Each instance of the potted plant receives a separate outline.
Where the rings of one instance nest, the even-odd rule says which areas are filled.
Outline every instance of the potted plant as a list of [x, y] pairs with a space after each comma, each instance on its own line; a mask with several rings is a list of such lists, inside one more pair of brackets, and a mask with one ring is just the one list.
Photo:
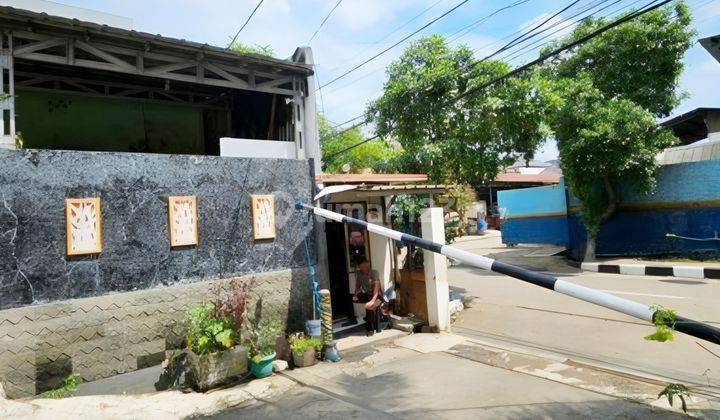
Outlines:
[[201, 303], [190, 308], [186, 314], [185, 325], [187, 329], [185, 350], [168, 350], [164, 364], [164, 369], [159, 380], [154, 386], [159, 390], [190, 387], [198, 391], [202, 391], [226, 382], [232, 378], [240, 376], [246, 372], [248, 367], [248, 349], [240, 345], [241, 337], [240, 333], [244, 318], [246, 301], [252, 281], [233, 280], [224, 289], [216, 289], [214, 301]]
[[308, 337], [301, 333], [289, 337], [288, 339], [292, 353], [293, 362], [296, 367], [304, 367], [311, 366], [317, 363], [317, 355], [321, 352], [323, 344], [322, 340], [318, 338]]
[[281, 330], [279, 323], [274, 320], [268, 320], [258, 324], [250, 325], [247, 332], [249, 338], [247, 339], [246, 344], [249, 350], [250, 360], [250, 371], [256, 378], [263, 378], [272, 374], [273, 368], [273, 362], [276, 356], [275, 347], [276, 340]]

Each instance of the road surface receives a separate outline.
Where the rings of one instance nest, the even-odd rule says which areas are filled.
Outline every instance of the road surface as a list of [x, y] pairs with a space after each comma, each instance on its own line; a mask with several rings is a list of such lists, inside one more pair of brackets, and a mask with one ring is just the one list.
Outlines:
[[[465, 265], [456, 265], [449, 268], [448, 278], [453, 291], [478, 297], [474, 305], [463, 312], [459, 320], [453, 327], [453, 332], [475, 338], [508, 343], [564, 355], [580, 361], [648, 374], [655, 374], [681, 382], [698, 386], [720, 386], [720, 346], [677, 333], [673, 342], [661, 343], [643, 340], [643, 336], [653, 333], [653, 327], [634, 318], [499, 274], [486, 272]], [[491, 256], [499, 260], [549, 272], [569, 281], [608, 292], [624, 298], [647, 304], [659, 304], [689, 318], [720, 325], [720, 281], [646, 276], [633, 276], [583, 272], [569, 266], [559, 257], [524, 257], [536, 247], [508, 248], [501, 244], [498, 236], [485, 237], [466, 237], [454, 245], [472, 252]]]

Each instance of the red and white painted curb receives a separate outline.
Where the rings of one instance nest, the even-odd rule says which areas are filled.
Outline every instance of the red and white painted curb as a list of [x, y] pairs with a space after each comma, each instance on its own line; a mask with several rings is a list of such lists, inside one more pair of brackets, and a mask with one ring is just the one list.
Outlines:
[[634, 264], [608, 264], [596, 263], [582, 263], [581, 267], [584, 271], [641, 276], [662, 276], [681, 277], [703, 279], [720, 279], [720, 268], [715, 268], [699, 266], [688, 266], [678, 265], [672, 266], [664, 265], [660, 266], [656, 265]]

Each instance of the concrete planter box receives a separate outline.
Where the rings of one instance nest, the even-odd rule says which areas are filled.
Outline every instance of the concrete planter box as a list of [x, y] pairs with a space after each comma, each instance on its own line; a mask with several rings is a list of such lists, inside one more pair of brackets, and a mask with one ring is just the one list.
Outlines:
[[292, 352], [293, 362], [296, 367], [306, 367], [311, 366], [317, 363], [316, 354], [316, 350], [313, 348], [308, 348], [303, 355], [299, 356], [296, 353]]
[[220, 352], [202, 355], [198, 355], [188, 349], [167, 351], [164, 370], [155, 386], [157, 390], [184, 388], [189, 387], [197, 391], [204, 391], [210, 388], [227, 382], [231, 379], [245, 374], [248, 369], [248, 351], [246, 347], [236, 346], [230, 349]]

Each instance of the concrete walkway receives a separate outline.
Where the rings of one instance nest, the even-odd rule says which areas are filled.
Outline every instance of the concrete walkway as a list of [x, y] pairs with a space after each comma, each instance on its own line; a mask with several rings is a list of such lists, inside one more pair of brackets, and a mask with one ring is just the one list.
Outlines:
[[[107, 395], [75, 397], [57, 400], [42, 399], [25, 401], [0, 400], [0, 418], [66, 419], [89, 418], [118, 419], [170, 419], [194, 417], [227, 418], [399, 418], [606, 418], [611, 417], [642, 418], [652, 414], [662, 418], [682, 418], [679, 413], [665, 410], [667, 403], [656, 400], [660, 385], [572, 364], [561, 360], [484, 345], [465, 337], [451, 334], [417, 334], [409, 336], [388, 337], [375, 343], [343, 352], [343, 360], [337, 363], [321, 363], [311, 367], [281, 372], [272, 376], [233, 387], [206, 393], [157, 392], [134, 395]], [[694, 414], [706, 417], [718, 416], [720, 411], [713, 411], [710, 402], [696, 398], [690, 402]]]
[[[281, 397], [259, 400], [212, 417], [218, 419], [253, 418], [278, 419], [337, 418], [421, 419], [434, 418], [450, 419], [473, 418], [642, 418], [652, 415], [657, 418], [683, 418], [681, 414], [646, 405], [639, 402], [668, 407], [663, 401], [655, 401], [661, 386], [582, 367], [567, 365], [560, 361], [483, 346], [460, 336], [449, 334], [414, 334], [383, 345], [362, 348], [346, 353], [344, 361], [331, 365], [321, 365], [281, 373], [300, 385]], [[695, 411], [695, 414], [707, 415], [716, 413]], [[695, 407], [705, 403], [693, 401]]]

